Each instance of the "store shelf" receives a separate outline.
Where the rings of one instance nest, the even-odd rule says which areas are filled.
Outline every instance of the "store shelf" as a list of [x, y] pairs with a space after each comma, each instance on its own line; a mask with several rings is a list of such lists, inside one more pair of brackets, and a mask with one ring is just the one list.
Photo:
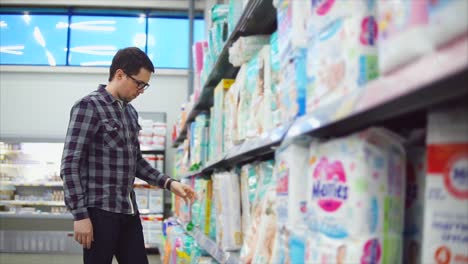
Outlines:
[[197, 176], [203, 173], [203, 168], [200, 169], [196, 171], [193, 171], [189, 172], [181, 177], [181, 178], [185, 178]]
[[382, 77], [372, 82], [362, 89], [342, 99], [317, 109], [314, 113], [297, 119], [289, 130], [286, 137], [291, 138], [302, 134], [306, 134], [317, 137], [325, 137], [338, 136], [357, 131], [366, 127], [378, 124], [416, 112], [422, 112], [425, 117], [426, 110], [439, 104], [468, 98], [468, 47], [468, 35], [464, 36], [434, 53], [429, 54], [421, 59], [400, 69], [388, 76]]
[[0, 200], [0, 205], [21, 205], [40, 206], [65, 206], [65, 203], [62, 201], [33, 201], [11, 200]]
[[73, 217], [71, 214], [67, 213], [56, 214], [52, 213], [25, 213], [5, 212], [0, 212], [0, 219], [4, 218], [15, 219], [19, 219], [17, 218], [24, 219], [65, 219], [65, 220], [69, 219], [73, 219]]
[[0, 185], [4, 185], [2, 186], [8, 185], [19, 186], [38, 187], [63, 187], [63, 182], [54, 181], [46, 182], [24, 182], [6, 181], [0, 181]]
[[142, 154], [154, 154], [158, 155], [159, 154], [163, 155], [165, 154], [165, 150], [163, 149], [164, 150], [158, 149], [151, 149], [142, 147], [141, 150], [140, 148]]
[[203, 232], [196, 228], [192, 231], [188, 231], [185, 224], [181, 220], [177, 219], [177, 222], [183, 227], [187, 234], [191, 236], [196, 240], [197, 244], [209, 254], [217, 261], [221, 263], [235, 264], [240, 263], [238, 258], [238, 254], [235, 252], [230, 252], [222, 250], [216, 243], [216, 242], [207, 237]]
[[194, 105], [193, 109], [190, 111], [178, 137], [173, 143], [173, 147], [177, 147], [186, 137], [188, 124], [193, 121], [198, 114], [203, 111], [208, 111], [213, 104], [213, 91], [216, 85], [224, 78], [235, 78], [239, 69], [238, 67], [234, 67], [229, 61], [229, 53], [228, 51], [231, 46], [239, 37], [257, 34], [272, 34], [276, 29], [276, 10], [273, 5], [271, 0], [250, 0], [246, 6], [236, 26], [230, 35], [225, 44], [211, 72], [208, 77], [198, 100]]

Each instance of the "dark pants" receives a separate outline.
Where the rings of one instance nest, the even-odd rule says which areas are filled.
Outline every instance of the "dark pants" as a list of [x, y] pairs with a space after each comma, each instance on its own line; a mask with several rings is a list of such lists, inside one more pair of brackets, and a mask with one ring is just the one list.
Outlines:
[[111, 264], [114, 254], [119, 264], [148, 264], [148, 261], [143, 236], [142, 226], [139, 214], [133, 215], [122, 214], [109, 212], [95, 208], [88, 208], [89, 215], [93, 226], [94, 243], [92, 242], [91, 248], [83, 250], [84, 264]]

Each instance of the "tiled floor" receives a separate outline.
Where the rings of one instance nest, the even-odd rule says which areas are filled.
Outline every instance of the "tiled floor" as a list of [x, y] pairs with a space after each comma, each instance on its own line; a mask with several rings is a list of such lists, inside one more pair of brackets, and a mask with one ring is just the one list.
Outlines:
[[[3, 264], [65, 264], [83, 264], [82, 255], [65, 255], [43, 254], [18, 254], [4, 253], [0, 253], [0, 263]], [[149, 263], [152, 264], [161, 264], [160, 255], [148, 255]], [[118, 264], [114, 257], [113, 264]]]

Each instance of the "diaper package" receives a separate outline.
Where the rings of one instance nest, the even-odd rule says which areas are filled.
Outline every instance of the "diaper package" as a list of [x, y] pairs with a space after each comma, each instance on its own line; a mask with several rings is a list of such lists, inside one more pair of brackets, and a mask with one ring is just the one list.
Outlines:
[[320, 106], [327, 104], [341, 98], [378, 77], [378, 59], [377, 38], [378, 34], [376, 17], [377, 11], [377, 5], [375, 1], [359, 0], [351, 1], [321, 1], [312, 7], [312, 15], [308, 22], [308, 32], [309, 42], [307, 52], [307, 112], [312, 112]]
[[387, 73], [433, 50], [433, 44], [429, 37], [428, 24], [429, 20], [428, 15], [428, 8], [429, 0], [383, 0], [378, 2], [379, 42], [379, 69], [381, 73]]
[[447, 264], [464, 263], [468, 262], [468, 140], [468, 108], [465, 103], [444, 108], [432, 110], [428, 115], [427, 154], [427, 170], [424, 211], [424, 228], [422, 248], [422, 263], [442, 263]]
[[[306, 215], [307, 185], [303, 183], [307, 181], [307, 165], [310, 139], [306, 137], [302, 137], [291, 141], [285, 141], [276, 152], [275, 157], [275, 162], [274, 176], [276, 180], [276, 204], [278, 244], [275, 262], [279, 264], [286, 263], [303, 263], [304, 259], [304, 245], [305, 241], [304, 236], [306, 229], [305, 219]], [[298, 251], [298, 247], [303, 249]]]
[[238, 132], [239, 140], [243, 140], [255, 137], [254, 126], [254, 118], [252, 118], [251, 108], [253, 99], [254, 93], [257, 88], [258, 82], [258, 75], [259, 71], [258, 66], [258, 53], [253, 56], [251, 60], [247, 63], [245, 73], [245, 84], [239, 91], [239, 103], [238, 122], [237, 120], [238, 128]]
[[242, 233], [245, 238], [247, 231], [250, 226], [252, 218], [252, 206], [255, 201], [256, 190], [258, 186], [257, 181], [258, 183], [257, 164], [255, 163], [251, 164], [247, 164], [242, 166], [240, 174], [241, 188], [241, 195], [242, 217]]
[[280, 61], [280, 75], [277, 87], [277, 91], [279, 96], [280, 118], [282, 124], [291, 120], [305, 113], [306, 97], [306, 69], [305, 50], [307, 42], [306, 25], [307, 18], [310, 14], [311, 1], [300, 1], [278, 0], [273, 2], [277, 8], [278, 34], [277, 32], [278, 54]]
[[458, 0], [439, 0], [437, 1], [428, 1], [429, 9], [429, 30], [431, 41], [436, 47], [438, 47], [463, 34], [468, 32], [468, 1]]
[[230, 86], [234, 83], [234, 79], [222, 79], [219, 83], [214, 90], [214, 94], [213, 99], [214, 101], [213, 106], [214, 108], [212, 113], [213, 117], [214, 126], [216, 127], [215, 134], [210, 137], [215, 140], [216, 144], [216, 148], [214, 148], [214, 155], [218, 157], [223, 154], [225, 150], [224, 145], [224, 131], [226, 126], [226, 122], [224, 114], [224, 108], [225, 96]]
[[418, 147], [412, 146], [407, 148], [407, 165], [405, 215], [405, 226], [403, 235], [404, 241], [404, 250], [405, 262], [403, 263], [414, 264], [421, 263], [421, 248], [423, 229], [424, 203], [424, 198], [426, 171], [425, 158], [426, 156], [424, 147]]
[[244, 120], [247, 111], [241, 111], [240, 106], [240, 91], [243, 91], [245, 89], [246, 75], [246, 64], [243, 64], [240, 68], [235, 80], [227, 92], [225, 96], [224, 116], [226, 121], [226, 127], [224, 130], [224, 134], [225, 150], [229, 150], [235, 145], [240, 144], [239, 134], [245, 135], [245, 123], [242, 123], [242, 125], [238, 125], [239, 118], [242, 114], [242, 120]]
[[277, 127], [277, 126], [281, 125], [281, 120], [279, 98], [278, 89], [278, 85], [280, 82], [280, 63], [278, 43], [278, 33], [276, 30], [270, 37], [270, 58], [271, 80], [272, 102], [272, 123], [273, 127]]
[[229, 61], [233, 66], [238, 67], [247, 62], [265, 45], [269, 43], [269, 35], [250, 35], [252, 36], [239, 37], [232, 45], [229, 49]]
[[252, 262], [254, 264], [272, 263], [274, 242], [276, 237], [277, 229], [276, 227], [277, 223], [277, 217], [275, 208], [276, 206], [276, 187], [272, 184], [267, 190], [261, 206], [262, 208], [260, 219], [261, 218], [257, 233], [258, 239], [256, 245]]
[[240, 197], [239, 176], [232, 172], [221, 172], [213, 175], [213, 183], [216, 206], [216, 233], [217, 231], [216, 240], [219, 246], [224, 250], [239, 250], [242, 245], [241, 215], [240, 202]]
[[[273, 176], [273, 171], [274, 161], [266, 161], [258, 164], [257, 168], [258, 180], [254, 201], [251, 206], [251, 215], [250, 226], [247, 227], [246, 235], [243, 240], [243, 243], [240, 254], [240, 258], [243, 263], [252, 263], [254, 258], [258, 243], [260, 243], [259, 237], [261, 229], [265, 230], [265, 228], [261, 228], [262, 217], [267, 213], [264, 209], [264, 202], [271, 187], [275, 188], [275, 182]], [[276, 230], [276, 225], [274, 225], [272, 229]], [[267, 223], [273, 220], [265, 220]], [[271, 207], [271, 203], [266, 205]], [[270, 211], [268, 216], [272, 215]], [[274, 241], [271, 241], [272, 244]], [[271, 195], [269, 199], [270, 201]]]
[[[317, 144], [311, 144], [310, 151], [307, 194], [307, 222], [312, 233], [308, 245], [312, 244], [316, 251], [312, 252], [322, 261], [329, 254], [327, 250], [333, 246], [337, 249], [342, 243], [347, 248], [353, 247], [353, 250], [362, 250], [357, 253], [350, 254], [345, 263], [357, 263], [362, 259], [368, 259], [367, 255], [371, 253], [372, 261], [362, 263], [400, 263], [402, 254], [402, 237], [404, 222], [405, 176], [405, 153], [400, 141], [399, 137], [386, 130], [378, 128], [371, 128], [359, 133]], [[358, 243], [356, 247], [353, 243]]]

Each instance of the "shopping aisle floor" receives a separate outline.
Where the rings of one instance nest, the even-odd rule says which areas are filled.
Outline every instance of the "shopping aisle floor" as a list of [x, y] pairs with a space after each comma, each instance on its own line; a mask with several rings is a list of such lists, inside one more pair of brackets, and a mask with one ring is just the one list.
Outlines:
[[[70, 264], [83, 264], [82, 255], [63, 255], [41, 254], [20, 254], [0, 253], [0, 263], [3, 264], [65, 264], [63, 263]], [[162, 263], [159, 255], [148, 255], [149, 263], [152, 264], [158, 264]], [[118, 264], [114, 257], [113, 264]]]

